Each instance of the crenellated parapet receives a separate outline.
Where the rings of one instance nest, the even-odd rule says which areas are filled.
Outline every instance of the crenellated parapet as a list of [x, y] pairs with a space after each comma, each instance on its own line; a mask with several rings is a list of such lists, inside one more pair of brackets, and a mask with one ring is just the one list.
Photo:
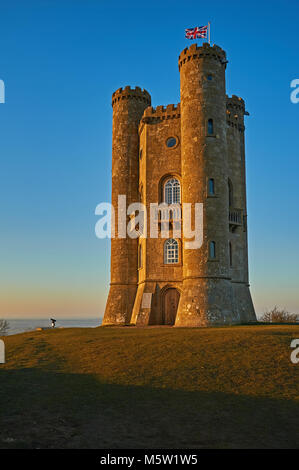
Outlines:
[[243, 99], [242, 98], [235, 95], [232, 95], [232, 97], [229, 97], [227, 94], [226, 96], [227, 104], [227, 108], [230, 109], [232, 109], [241, 113], [246, 114], [245, 105], [245, 103]]
[[198, 59], [205, 58], [217, 61], [226, 66], [227, 62], [226, 55], [225, 51], [216, 45], [211, 46], [207, 43], [202, 43], [204, 45], [200, 46], [194, 43], [189, 48], [185, 48], [182, 52], [179, 57], [179, 71], [183, 65], [187, 62]]
[[228, 125], [237, 129], [241, 132], [244, 132], [245, 128], [244, 123], [244, 115], [249, 115], [245, 108], [245, 103], [242, 98], [232, 94], [232, 97], [226, 96], [227, 104], [227, 121]]
[[142, 102], [148, 105], [148, 107], [151, 103], [151, 97], [149, 93], [144, 89], [139, 88], [141, 87], [136, 86], [135, 88], [131, 88], [130, 86], [126, 86], [125, 88], [120, 88], [115, 91], [112, 95], [112, 106], [113, 106], [118, 102], [122, 100], [125, 100], [134, 99], [138, 101]]
[[149, 124], [147, 123], [153, 124], [158, 123], [165, 120], [174, 119], [180, 118], [180, 103], [176, 104], [170, 104], [166, 106], [158, 106], [154, 108], [150, 106], [146, 108], [142, 117], [141, 123]]

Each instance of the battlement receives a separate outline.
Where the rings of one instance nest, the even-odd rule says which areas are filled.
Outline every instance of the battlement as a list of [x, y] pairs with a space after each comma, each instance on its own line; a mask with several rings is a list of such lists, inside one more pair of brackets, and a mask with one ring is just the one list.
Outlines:
[[149, 105], [151, 104], [151, 97], [149, 93], [144, 89], [139, 88], [141, 87], [136, 86], [135, 88], [131, 88], [130, 86], [126, 86], [125, 88], [120, 88], [115, 91], [112, 95], [112, 106], [121, 100], [130, 99], [135, 99], [143, 102]]
[[145, 109], [141, 122], [146, 123], [155, 123], [170, 119], [180, 118], [180, 103], [176, 104], [168, 104], [166, 107], [161, 105], [156, 107], [156, 108], [150, 106]]
[[233, 95], [230, 97], [226, 94], [227, 112], [226, 110], [227, 116], [227, 124], [231, 127], [237, 128], [240, 132], [244, 132], [245, 129], [244, 124], [244, 115], [249, 115], [245, 108], [245, 104], [244, 100], [240, 97]]
[[226, 94], [227, 112], [226, 110], [227, 118], [227, 124], [231, 127], [235, 128], [241, 132], [244, 132], [245, 128], [244, 125], [244, 114], [248, 114], [245, 109], [245, 103], [243, 99], [233, 94], [231, 98]]
[[209, 58], [218, 61], [222, 64], [226, 66], [227, 62], [226, 55], [225, 51], [216, 45], [211, 46], [207, 43], [203, 43], [203, 45], [199, 46], [194, 43], [190, 47], [183, 50], [179, 56], [179, 70], [181, 69], [182, 65], [189, 61], [204, 58]]
[[243, 99], [242, 98], [235, 95], [232, 95], [232, 97], [229, 97], [227, 94], [226, 96], [227, 108], [233, 108], [244, 114], [246, 113], [245, 108], [245, 103]]

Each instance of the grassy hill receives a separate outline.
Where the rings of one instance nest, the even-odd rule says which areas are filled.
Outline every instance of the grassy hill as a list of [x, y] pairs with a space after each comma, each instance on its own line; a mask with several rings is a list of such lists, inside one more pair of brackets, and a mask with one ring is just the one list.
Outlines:
[[0, 367], [0, 448], [243, 448], [285, 448], [298, 447], [299, 402], [299, 366], [290, 362], [291, 340], [299, 337], [299, 326], [251, 326], [197, 329], [153, 328], [130, 328], [60, 329], [26, 333], [5, 338], [7, 362]]

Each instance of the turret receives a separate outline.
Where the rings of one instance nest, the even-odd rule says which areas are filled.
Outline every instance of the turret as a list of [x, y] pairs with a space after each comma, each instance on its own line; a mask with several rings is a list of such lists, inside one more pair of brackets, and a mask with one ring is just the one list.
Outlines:
[[229, 172], [229, 187], [230, 193], [229, 202], [230, 234], [229, 232], [230, 244], [230, 273], [234, 296], [234, 306], [239, 315], [241, 322], [255, 321], [256, 319], [253, 305], [249, 289], [248, 268], [247, 218], [246, 195], [245, 147], [244, 136], [245, 127], [244, 124], [244, 116], [249, 114], [246, 110], [244, 100], [236, 95], [232, 95], [232, 97], [227, 97], [227, 141]]
[[203, 245], [196, 249], [186, 249], [186, 239], [183, 240], [183, 287], [175, 326], [206, 326], [213, 324], [237, 321], [234, 315], [232, 290], [229, 269], [229, 235], [228, 168], [226, 129], [226, 100], [225, 83], [226, 53], [216, 45], [212, 47], [205, 43], [201, 48], [194, 44], [188, 49], [184, 49], [179, 58], [181, 101], [181, 147], [182, 169], [182, 203], [203, 203]]
[[[123, 238], [118, 238], [118, 195], [126, 195], [126, 203], [127, 207], [132, 203], [138, 201], [138, 164], [139, 152], [138, 127], [144, 111], [151, 103], [151, 98], [148, 92], [138, 87], [134, 89], [128, 86], [123, 89], [121, 88], [114, 92], [112, 96], [113, 116], [112, 161], [112, 203], [115, 210], [115, 237], [111, 241], [111, 278], [110, 289], [103, 320], [103, 324], [123, 324], [130, 321], [137, 287], [137, 252], [138, 240], [127, 237]], [[127, 216], [127, 224], [130, 217]]]

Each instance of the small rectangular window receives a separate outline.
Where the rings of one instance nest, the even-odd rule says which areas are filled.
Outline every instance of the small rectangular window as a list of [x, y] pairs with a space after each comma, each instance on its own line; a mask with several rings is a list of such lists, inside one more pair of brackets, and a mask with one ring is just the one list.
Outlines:
[[214, 128], [213, 119], [209, 119], [208, 122], [208, 134], [213, 135], [214, 133]]
[[215, 184], [214, 179], [209, 179], [208, 186], [208, 191], [209, 195], [215, 195]]
[[209, 258], [211, 259], [215, 259], [216, 257], [216, 243], [213, 241], [211, 241], [209, 245]]
[[232, 248], [232, 244], [233, 243], [229, 242], [229, 257], [230, 267], [232, 267], [233, 263], [233, 257]]

